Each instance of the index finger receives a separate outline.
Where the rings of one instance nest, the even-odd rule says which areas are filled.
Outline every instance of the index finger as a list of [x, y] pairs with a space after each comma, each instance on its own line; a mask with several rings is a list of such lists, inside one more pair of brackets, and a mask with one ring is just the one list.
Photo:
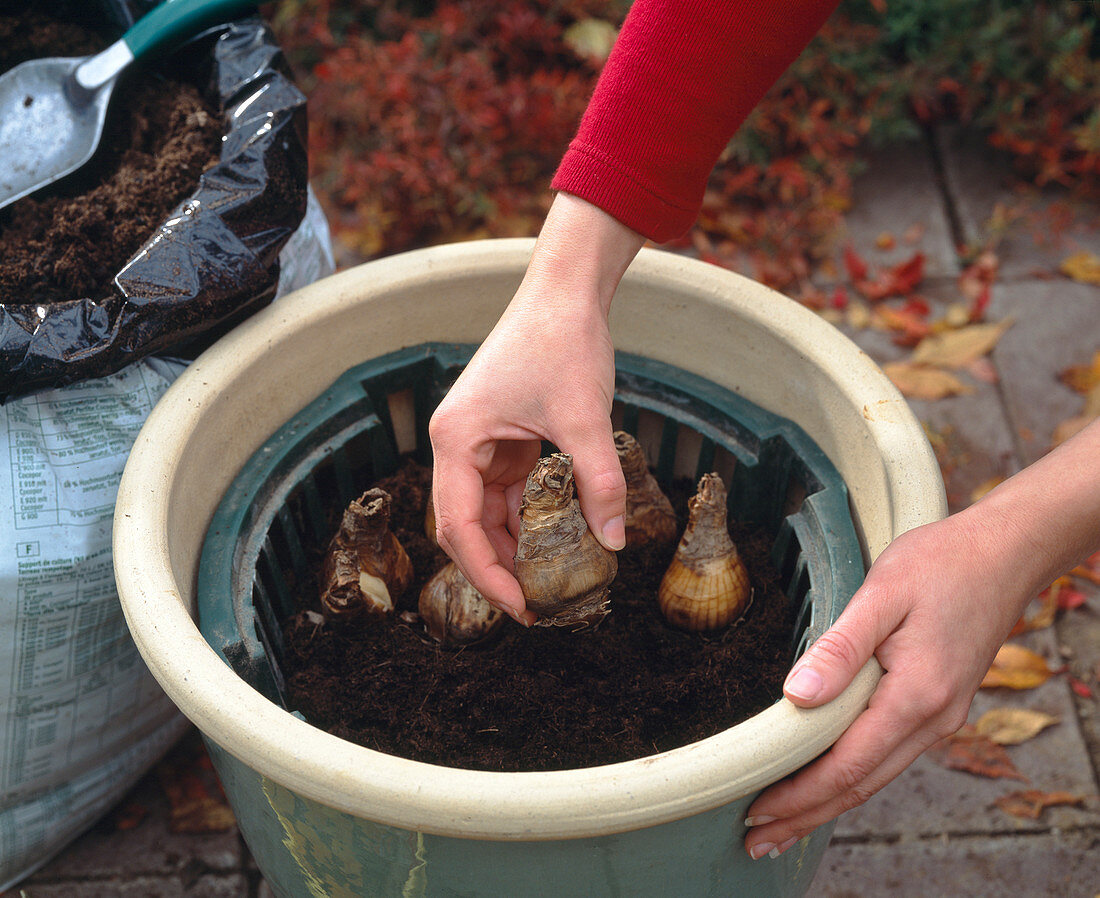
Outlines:
[[476, 469], [468, 466], [450, 466], [443, 469], [437, 463], [433, 478], [433, 500], [435, 504], [437, 538], [440, 545], [455, 562], [465, 576], [487, 601], [525, 625], [533, 621], [534, 615], [526, 611], [525, 599], [518, 582], [501, 561], [483, 525], [485, 498], [482, 477]]

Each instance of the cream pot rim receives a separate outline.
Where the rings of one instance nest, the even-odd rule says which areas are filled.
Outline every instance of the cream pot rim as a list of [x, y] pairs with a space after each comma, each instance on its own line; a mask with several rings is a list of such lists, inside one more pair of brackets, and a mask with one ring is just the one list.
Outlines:
[[[343, 370], [362, 360], [430, 340], [477, 343], [492, 326], [524, 272], [534, 241], [509, 238], [440, 246], [373, 261], [316, 282], [259, 312], [201, 355], [158, 402], [135, 443], [119, 489], [114, 536], [116, 578], [123, 611], [140, 653], [167, 695], [206, 736], [263, 776], [336, 810], [404, 829], [465, 838], [532, 840], [590, 837], [656, 825], [722, 806], [747, 795], [797, 769], [828, 748], [866, 705], [882, 672], [872, 658], [843, 696], [821, 708], [802, 711], [785, 700], [711, 738], [643, 759], [569, 771], [516, 773], [469, 771], [405, 760], [355, 745], [311, 726], [264, 698], [233, 673], [203, 639], [193, 619], [194, 587], [203, 536], [217, 503], [242, 464], [283, 422], [322, 392]], [[922, 428], [892, 384], [861, 350], [812, 312], [745, 277], [672, 253], [645, 248], [624, 277], [611, 317], [616, 348], [678, 364], [795, 420], [817, 440], [849, 483], [852, 507], [868, 561], [900, 533], [945, 514], [942, 479]], [[769, 352], [785, 371], [802, 365], [807, 382], [779, 383], [752, 354]]]

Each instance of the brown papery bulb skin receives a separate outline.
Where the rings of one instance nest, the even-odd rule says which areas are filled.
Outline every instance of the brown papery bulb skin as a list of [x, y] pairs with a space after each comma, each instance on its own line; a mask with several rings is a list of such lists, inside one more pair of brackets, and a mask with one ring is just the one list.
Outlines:
[[539, 460], [527, 479], [520, 508], [521, 524], [515, 560], [515, 575], [521, 586], [528, 608], [540, 616], [537, 625], [582, 627], [595, 625], [608, 613], [610, 585], [617, 573], [617, 556], [598, 542], [587, 526], [574, 493], [572, 457], [566, 454], [557, 453]]
[[460, 646], [471, 645], [484, 641], [495, 634], [504, 622], [505, 616], [490, 605], [467, 579], [453, 562], [449, 562], [424, 585], [419, 596], [418, 612], [430, 635], [444, 645]]
[[612, 435], [627, 486], [625, 526], [627, 545], [632, 547], [669, 544], [676, 540], [678, 529], [676, 516], [670, 501], [660, 488], [646, 461], [644, 450], [634, 437], [624, 431], [617, 431]]
[[702, 476], [696, 494], [689, 502], [689, 521], [672, 561], [659, 587], [658, 597], [661, 610], [667, 621], [677, 628], [692, 631], [714, 630], [728, 625], [743, 614], [752, 593], [748, 573], [728, 533], [726, 498], [727, 492], [719, 475], [713, 473]]
[[429, 540], [434, 545], [438, 545], [436, 530], [436, 522], [433, 497], [431, 489], [429, 490], [427, 498], [424, 525], [425, 534]]
[[365, 613], [384, 614], [393, 612], [395, 600], [409, 588], [413, 577], [413, 566], [405, 550], [389, 527], [392, 498], [383, 490], [375, 488], [367, 491], [357, 500], [352, 501], [345, 511], [339, 528], [329, 545], [322, 568], [322, 585], [321, 604], [325, 615], [332, 618], [349, 617]]

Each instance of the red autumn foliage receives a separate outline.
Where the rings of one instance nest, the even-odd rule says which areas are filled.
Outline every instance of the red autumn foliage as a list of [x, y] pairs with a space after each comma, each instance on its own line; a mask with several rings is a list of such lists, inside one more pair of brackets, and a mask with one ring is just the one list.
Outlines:
[[[472, 236], [535, 234], [548, 204], [548, 182], [579, 120], [598, 73], [599, 54], [570, 50], [568, 27], [592, 18], [616, 28], [625, 16], [629, 0], [339, 0], [278, 0], [263, 7], [310, 98], [311, 174], [339, 240], [361, 258]], [[868, 143], [918, 135], [925, 125], [947, 119], [971, 122], [990, 133], [990, 141], [1025, 162], [1032, 179], [1095, 191], [1100, 181], [1094, 90], [1100, 65], [1088, 56], [1093, 25], [1077, 4], [1006, 7], [993, 14], [978, 0], [936, 0], [930, 3], [847, 0], [754, 111], [714, 169], [697, 226], [679, 244], [698, 247], [706, 260], [743, 270], [774, 287], [801, 289], [819, 264], [831, 263], [851, 198], [852, 176]], [[873, 300], [906, 293], [904, 271], [887, 284], [849, 267], [851, 278]], [[990, 299], [987, 289], [971, 297], [970, 320], [980, 320]]]

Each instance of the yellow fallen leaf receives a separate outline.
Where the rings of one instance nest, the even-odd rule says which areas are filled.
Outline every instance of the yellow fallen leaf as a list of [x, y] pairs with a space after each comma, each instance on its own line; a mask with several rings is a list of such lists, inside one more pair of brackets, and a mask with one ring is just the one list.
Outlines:
[[1086, 393], [1084, 408], [1081, 413], [1063, 421], [1056, 426], [1052, 435], [1052, 447], [1059, 445], [1083, 429], [1100, 416], [1100, 383]]
[[971, 493], [970, 499], [972, 503], [976, 502], [1005, 480], [1002, 476], [994, 476], [984, 481], [973, 489]]
[[970, 321], [970, 309], [966, 304], [960, 303], [953, 303], [946, 308], [943, 318], [938, 322], [934, 323], [933, 328], [934, 332], [939, 332], [947, 330], [961, 328], [967, 325]]
[[951, 373], [935, 367], [914, 364], [910, 362], [885, 363], [883, 370], [903, 395], [915, 399], [932, 400], [974, 392], [973, 388], [964, 383]]
[[999, 322], [971, 325], [954, 330], [939, 332], [925, 338], [917, 345], [911, 358], [912, 363], [951, 368], [961, 368], [986, 355], [993, 349], [1003, 334], [1012, 324], [1011, 319]]
[[1026, 612], [1017, 622], [1010, 634], [1012, 636], [1052, 626], [1056, 618], [1058, 609], [1057, 594], [1052, 588], [1043, 591], [1029, 606], [1038, 602], [1038, 609], [1034, 614], [1029, 616]]
[[860, 302], [852, 302], [847, 309], [847, 321], [848, 325], [855, 329], [860, 330], [866, 328], [870, 325], [872, 318], [871, 312], [868, 306]]
[[1061, 272], [1074, 280], [1084, 283], [1100, 285], [1100, 256], [1088, 251], [1082, 251], [1069, 256], [1062, 261], [1059, 267]]
[[1021, 708], [1006, 708], [989, 710], [976, 721], [975, 728], [978, 733], [1001, 745], [1017, 745], [1034, 738], [1044, 729], [1058, 723], [1059, 719], [1040, 711]]
[[603, 20], [588, 18], [578, 20], [567, 28], [563, 35], [564, 43], [581, 58], [588, 58], [601, 65], [607, 59], [617, 36], [617, 30], [613, 24]]
[[1006, 687], [1019, 690], [1035, 688], [1044, 683], [1053, 673], [1042, 656], [1020, 645], [1005, 643], [998, 651], [993, 663], [981, 683], [982, 688]]
[[1070, 366], [1059, 374], [1059, 379], [1073, 390], [1083, 394], [1089, 393], [1092, 389], [1100, 385], [1100, 349], [1094, 355], [1090, 363], [1086, 364]]

